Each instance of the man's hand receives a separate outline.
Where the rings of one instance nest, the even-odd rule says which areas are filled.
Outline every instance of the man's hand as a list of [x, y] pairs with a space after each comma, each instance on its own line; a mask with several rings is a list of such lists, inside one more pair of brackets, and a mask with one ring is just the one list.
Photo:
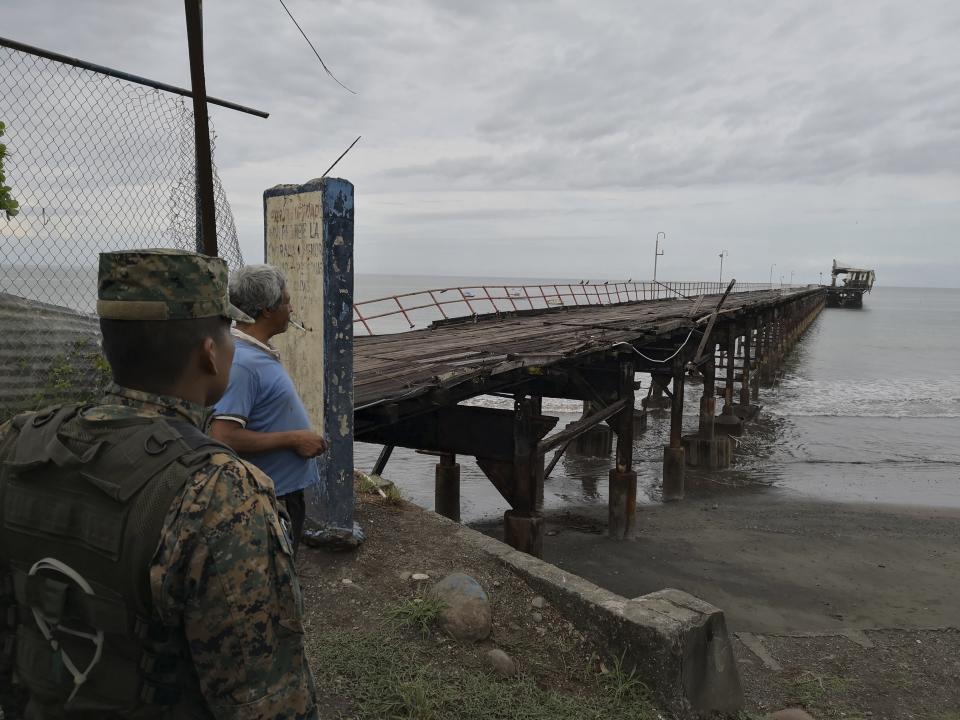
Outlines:
[[320, 455], [327, 450], [328, 444], [322, 435], [309, 431], [291, 431], [291, 448], [300, 456], [304, 458], [311, 458]]

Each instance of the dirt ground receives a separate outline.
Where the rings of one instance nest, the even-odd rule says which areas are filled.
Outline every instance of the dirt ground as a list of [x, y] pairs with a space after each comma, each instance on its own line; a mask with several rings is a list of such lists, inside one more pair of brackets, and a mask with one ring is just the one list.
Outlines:
[[[635, 542], [613, 543], [604, 538], [602, 518], [572, 513], [551, 517], [545, 542], [547, 558], [630, 597], [664, 587], [680, 587], [722, 606], [727, 613], [748, 704], [740, 720], [760, 718], [785, 707], [804, 707], [817, 719], [900, 719], [960, 720], [960, 638], [954, 613], [960, 611], [960, 573], [956, 565], [959, 518], [937, 511], [783, 502], [783, 498], [745, 496], [643, 510], [643, 531]], [[307, 624], [311, 659], [331, 717], [514, 718], [662, 717], [646, 700], [643, 692], [563, 617], [548, 606], [536, 622], [531, 604], [534, 594], [521, 580], [467, 542], [450, 536], [449, 526], [415, 506], [361, 494], [357, 515], [369, 538], [359, 551], [343, 555], [305, 548], [299, 564], [308, 607]], [[434, 629], [425, 635], [389, 621], [392, 610], [423, 596], [430, 583], [457, 569], [472, 575], [490, 592], [494, 621], [491, 639], [475, 645], [459, 645]], [[518, 660], [521, 677], [505, 681], [492, 674], [483, 654], [497, 646]], [[412, 581], [413, 573], [428, 573], [430, 581]], [[857, 563], [873, 570], [849, 571]]]
[[[646, 698], [645, 689], [548, 605], [538, 610], [531, 605], [535, 595], [523, 581], [469, 543], [451, 536], [449, 524], [404, 501], [398, 503], [360, 494], [356, 515], [368, 538], [356, 552], [340, 553], [303, 547], [298, 563], [305, 598], [307, 651], [330, 718], [544, 718], [656, 718], [661, 716]], [[451, 572], [462, 571], [477, 579], [490, 595], [493, 633], [486, 642], [458, 644], [433, 626], [423, 633], [412, 623], [405, 624], [397, 617], [414, 615], [425, 606], [428, 587]], [[504, 680], [493, 673], [484, 654], [495, 647], [503, 650], [517, 661], [519, 676]], [[430, 580], [414, 581], [413, 574], [429, 574]]]

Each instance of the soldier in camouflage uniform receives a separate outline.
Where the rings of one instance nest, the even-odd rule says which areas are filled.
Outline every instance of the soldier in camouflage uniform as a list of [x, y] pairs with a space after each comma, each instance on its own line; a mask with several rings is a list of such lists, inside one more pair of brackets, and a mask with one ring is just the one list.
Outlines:
[[[116, 380], [97, 406], [66, 405], [19, 416], [0, 429], [0, 689], [13, 678], [29, 699], [23, 716], [29, 720], [86, 720], [112, 718], [228, 718], [239, 720], [319, 718], [314, 683], [303, 649], [302, 600], [292, 558], [286, 515], [277, 504], [270, 478], [200, 432], [206, 410], [225, 390], [233, 354], [228, 319], [252, 321], [227, 302], [227, 267], [222, 260], [184, 252], [153, 250], [101, 254], [98, 293], [104, 351]], [[6, 719], [16, 718], [19, 710], [6, 706]]]

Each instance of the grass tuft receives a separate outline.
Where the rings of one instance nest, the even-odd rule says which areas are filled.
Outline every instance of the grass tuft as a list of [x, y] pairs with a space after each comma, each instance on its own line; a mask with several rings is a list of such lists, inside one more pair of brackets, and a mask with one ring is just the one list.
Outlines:
[[396, 627], [415, 630], [424, 638], [429, 635], [435, 621], [446, 605], [443, 601], [430, 595], [425, 595], [408, 599], [388, 610], [386, 616], [389, 623]]
[[617, 703], [632, 699], [648, 700], [650, 696], [649, 688], [641, 681], [635, 669], [626, 670], [625, 659], [625, 652], [619, 656], [612, 657], [611, 666], [603, 678], [603, 683], [613, 695], [614, 699]]

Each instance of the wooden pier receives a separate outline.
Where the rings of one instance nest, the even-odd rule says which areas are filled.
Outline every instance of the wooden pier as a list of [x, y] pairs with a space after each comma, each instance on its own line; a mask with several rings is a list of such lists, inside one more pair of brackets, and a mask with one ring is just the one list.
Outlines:
[[[785, 291], [768, 290], [593, 306], [521, 310], [439, 321], [426, 330], [354, 338], [354, 416], [356, 440], [385, 445], [374, 472], [382, 472], [393, 447], [400, 446], [437, 454], [436, 510], [459, 520], [459, 455], [471, 456], [512, 508], [505, 513], [505, 539], [516, 548], [539, 556], [543, 540], [541, 510], [544, 476], [571, 443], [606, 422], [617, 440], [615, 464], [610, 470], [609, 533], [614, 538], [630, 538], [635, 531], [636, 483], [632, 454], [636, 411], [636, 373], [651, 373], [650, 394], [640, 405], [644, 408], [661, 403], [670, 408], [671, 438], [663, 453], [663, 500], [683, 498], [685, 465], [721, 468], [730, 464], [733, 448], [731, 439], [755, 413], [761, 379], [769, 379], [797, 339], [824, 307], [826, 292], [819, 287]], [[693, 373], [704, 378], [698, 432], [682, 436], [682, 416], [685, 381]], [[559, 420], [542, 413], [542, 397], [583, 400], [584, 418], [550, 435]], [[458, 403], [485, 393], [513, 398], [513, 410], [465, 406]], [[716, 415], [717, 396], [722, 397], [722, 412]]]

